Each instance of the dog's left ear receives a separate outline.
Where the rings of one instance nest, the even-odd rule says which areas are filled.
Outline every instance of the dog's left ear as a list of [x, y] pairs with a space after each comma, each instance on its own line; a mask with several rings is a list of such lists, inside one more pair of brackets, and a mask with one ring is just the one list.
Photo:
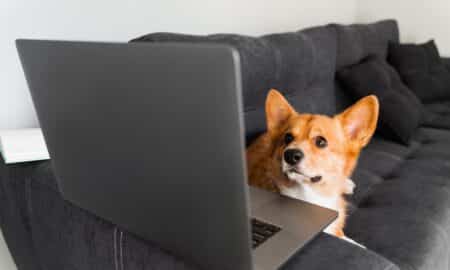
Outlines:
[[274, 89], [271, 89], [268, 94], [266, 100], [265, 108], [266, 112], [266, 116], [267, 128], [269, 133], [278, 128], [290, 118], [295, 112], [295, 111], [288, 102], [282, 95], [281, 93]]
[[365, 97], [361, 99], [353, 105], [337, 116], [342, 125], [344, 129], [345, 134], [349, 140], [357, 144], [359, 147], [363, 147], [368, 144], [369, 141], [375, 131], [377, 124], [379, 112], [379, 105], [377, 97], [373, 95]]

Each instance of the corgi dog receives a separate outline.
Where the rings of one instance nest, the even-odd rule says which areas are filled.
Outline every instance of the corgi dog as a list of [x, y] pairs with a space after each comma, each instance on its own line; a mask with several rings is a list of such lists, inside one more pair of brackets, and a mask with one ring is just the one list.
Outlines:
[[277, 192], [287, 196], [336, 210], [338, 214], [338, 218], [326, 228], [325, 232], [353, 242], [345, 236], [343, 229], [345, 224], [346, 214], [346, 202], [343, 195], [352, 193], [355, 185], [349, 178], [355, 167], [361, 149], [368, 144], [377, 126], [379, 107], [378, 99], [373, 95], [364, 97], [341, 113], [332, 117], [314, 114], [303, 114], [296, 112], [284, 97], [278, 91], [271, 89], [265, 103], [267, 131], [255, 140], [247, 149], [246, 153], [249, 184], [258, 187]]

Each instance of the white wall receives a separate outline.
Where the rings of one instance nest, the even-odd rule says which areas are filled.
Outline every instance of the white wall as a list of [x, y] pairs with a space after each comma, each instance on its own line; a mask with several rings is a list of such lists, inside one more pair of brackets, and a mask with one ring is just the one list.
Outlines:
[[434, 38], [440, 51], [441, 55], [450, 56], [450, 1], [446, 0], [435, 0], [431, 1], [421, 0], [359, 0], [357, 6], [357, 14], [356, 19], [360, 22], [369, 22], [381, 19], [390, 18], [394, 18], [398, 20], [399, 24], [401, 41], [419, 43], [427, 41], [432, 38]]
[[333, 0], [266, 0], [223, 0], [219, 1], [197, 0], [184, 1], [168, 0], [131, 0], [121, 1], [99, 0], [42, 0], [38, 1], [20, 0], [0, 0], [0, 129], [5, 128], [34, 127], [37, 123], [31, 101], [18, 59], [14, 44], [16, 38], [37, 38], [89, 40], [125, 41], [142, 34], [157, 31], [168, 31], [201, 34], [219, 32], [230, 32], [255, 35], [267, 33], [293, 30], [332, 22], [347, 23], [353, 22], [356, 8], [356, 0], [337, 1]]

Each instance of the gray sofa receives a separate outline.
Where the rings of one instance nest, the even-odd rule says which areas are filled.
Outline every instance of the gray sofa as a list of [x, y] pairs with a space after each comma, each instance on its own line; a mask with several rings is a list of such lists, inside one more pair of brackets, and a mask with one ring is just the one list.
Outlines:
[[[409, 145], [400, 144], [377, 135], [363, 152], [356, 170], [352, 178], [357, 185], [354, 196], [349, 197], [350, 213], [345, 231], [348, 236], [365, 245], [367, 250], [339, 239], [322, 233], [299, 252], [285, 265], [283, 269], [430, 269], [435, 270], [450, 269], [450, 100], [432, 104], [425, 104], [423, 124], [415, 131], [414, 138]], [[0, 220], [2, 231], [19, 270], [100, 269], [128, 270], [147, 269], [196, 269], [195, 265], [180, 259], [172, 251], [160, 249], [149, 241], [141, 239], [129, 232], [65, 201], [58, 190], [50, 161], [14, 165], [0, 165]], [[132, 42], [217, 42], [230, 44], [236, 47], [241, 55], [247, 143], [264, 130], [264, 100], [268, 89], [275, 88], [280, 89], [300, 112], [334, 114], [354, 101], [335, 79], [335, 72], [342, 67], [356, 63], [371, 53], [386, 58], [388, 41], [399, 42], [399, 32], [397, 24], [393, 19], [365, 25], [327, 25], [294, 32], [269, 35], [257, 38], [235, 35], [194, 36], [164, 33], [151, 34], [137, 38]], [[228, 269], [234, 269], [231, 261]]]

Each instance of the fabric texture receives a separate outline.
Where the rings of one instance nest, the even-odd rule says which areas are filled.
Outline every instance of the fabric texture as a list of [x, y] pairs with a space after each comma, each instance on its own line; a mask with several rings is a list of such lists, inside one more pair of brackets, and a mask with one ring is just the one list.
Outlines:
[[390, 43], [388, 60], [398, 71], [406, 85], [424, 102], [430, 102], [445, 99], [450, 99], [450, 72], [446, 65], [442, 62], [437, 48], [433, 39], [423, 44], [406, 44]]
[[[1, 189], [2, 194], [9, 194], [12, 190], [11, 183], [18, 183], [23, 184], [23, 193], [28, 195], [22, 200], [28, 207], [23, 212], [25, 219], [24, 224], [32, 230], [25, 232], [20, 228], [15, 227], [16, 223], [12, 223], [10, 217], [5, 215], [5, 207], [1, 212], [2, 218], [8, 218], [7, 222], [1, 228], [14, 230], [9, 235], [17, 235], [30, 236], [32, 242], [26, 244], [35, 255], [28, 254], [26, 258], [14, 258], [20, 262], [30, 262], [30, 267], [21, 269], [111, 269], [179, 269], [184, 270], [197, 268], [168, 251], [162, 250], [150, 242], [139, 238], [115, 225], [101, 219], [87, 211], [79, 208], [64, 200], [54, 185], [36, 180], [45, 176], [50, 176], [48, 169], [52, 167], [50, 161], [41, 161], [30, 164], [24, 164], [12, 166], [1, 164], [0, 169], [3, 176], [0, 180], [7, 185], [6, 189]], [[291, 258], [282, 269], [312, 269], [323, 270], [328, 269], [331, 262], [338, 269], [358, 269], [379, 270], [386, 269], [393, 270], [398, 269], [396, 265], [379, 255], [322, 232], [317, 238], [312, 241], [300, 252]], [[38, 249], [33, 249], [34, 245], [42, 242]], [[56, 181], [54, 175], [52, 181]], [[17, 242], [23, 244], [22, 240]], [[15, 255], [16, 250], [12, 249]]]
[[359, 99], [365, 96], [373, 94], [377, 96], [379, 100], [380, 106], [379, 126], [378, 131], [400, 141], [401, 142], [407, 144], [414, 131], [418, 126], [421, 120], [423, 108], [421, 103], [414, 94], [412, 94], [406, 86], [402, 82], [395, 70], [384, 60], [376, 56], [369, 56], [361, 61], [360, 63], [343, 68], [337, 72], [337, 76], [344, 86], [345, 89], [351, 92], [355, 99]]
[[[357, 184], [354, 194], [348, 197], [350, 212], [345, 229], [345, 234], [368, 248], [364, 249], [329, 235], [321, 234], [298, 252], [287, 262], [283, 269], [342, 270], [395, 270], [449, 270], [450, 264], [450, 130], [443, 127], [424, 126], [439, 118], [446, 119], [450, 111], [450, 103], [437, 100], [431, 104], [426, 104], [427, 121], [414, 130], [408, 145], [376, 135], [362, 152], [356, 169], [351, 178]], [[128, 270], [183, 269], [196, 269], [187, 260], [179, 258], [174, 251], [162, 250], [150, 241], [143, 239], [64, 200], [59, 190], [51, 162], [45, 161], [11, 165], [6, 165], [0, 161], [0, 225], [6, 241], [16, 263], [21, 270], [99, 269]], [[243, 60], [245, 107], [245, 115], [248, 141], [264, 128], [263, 103], [267, 90], [275, 84], [285, 92], [298, 110], [331, 114], [348, 106], [353, 100], [334, 77], [335, 71], [344, 67], [356, 64], [371, 54], [385, 60], [389, 41], [398, 42], [398, 29], [395, 21], [389, 20], [367, 25], [331, 25], [295, 32], [270, 35], [258, 38], [235, 35], [187, 36], [186, 41], [197, 42], [222, 42], [236, 46]], [[183, 35], [173, 34], [150, 34], [147, 41], [169, 40], [183, 42]], [[410, 116], [404, 116], [406, 122]]]
[[337, 41], [338, 47], [336, 61], [336, 70], [359, 62], [363, 59], [370, 55], [375, 55], [384, 59], [387, 57], [388, 50], [387, 52], [389, 42], [399, 42], [399, 32], [396, 20], [384, 20], [379, 22], [367, 24], [339, 25], [335, 24], [337, 35]]
[[450, 70], [450, 58], [448, 57], [441, 57], [441, 60], [444, 64], [447, 69]]
[[334, 77], [336, 53], [336, 40], [335, 29], [330, 26], [306, 29], [301, 31], [266, 35], [258, 37], [230, 34], [217, 34], [202, 36], [168, 33], [152, 33], [132, 40], [132, 42], [199, 42], [228, 44], [236, 48], [240, 55], [243, 87], [244, 117], [247, 133], [248, 142], [265, 130], [264, 103], [268, 92], [272, 87], [282, 92], [298, 111], [305, 111], [326, 114], [331, 114], [337, 112], [334, 85]]

